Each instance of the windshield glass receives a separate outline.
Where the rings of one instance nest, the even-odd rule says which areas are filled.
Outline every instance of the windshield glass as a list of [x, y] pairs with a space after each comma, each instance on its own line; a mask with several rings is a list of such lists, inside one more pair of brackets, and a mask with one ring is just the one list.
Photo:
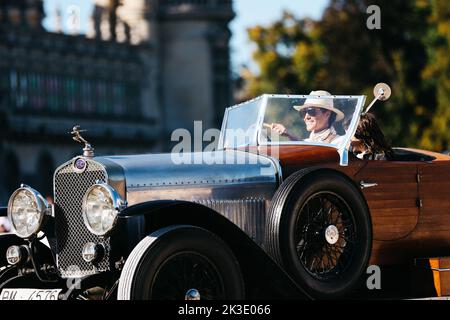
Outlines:
[[337, 145], [344, 141], [344, 138], [352, 122], [359, 101], [357, 97], [341, 97], [325, 96], [321, 97], [311, 96], [307, 98], [292, 98], [280, 96], [278, 97], [269, 97], [267, 100], [265, 114], [260, 138], [260, 142], [270, 142], [274, 141], [285, 142], [304, 142], [330, 144]]
[[339, 148], [348, 144], [350, 136], [354, 134], [365, 96], [334, 96], [328, 95], [318, 96], [265, 95], [259, 98], [228, 109], [223, 135], [225, 148], [253, 145], [278, 144], [321, 144]]
[[224, 138], [223, 144], [225, 148], [233, 148], [241, 146], [256, 145], [259, 119], [262, 109], [263, 97], [259, 97], [257, 98], [228, 109], [227, 115], [225, 120], [226, 122], [222, 133]]

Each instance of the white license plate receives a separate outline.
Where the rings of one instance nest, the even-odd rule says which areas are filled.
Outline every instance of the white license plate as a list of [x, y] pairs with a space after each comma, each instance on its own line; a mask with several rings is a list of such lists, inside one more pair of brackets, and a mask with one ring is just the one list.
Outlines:
[[63, 290], [61, 289], [3, 289], [0, 296], [0, 300], [58, 300], [59, 293]]

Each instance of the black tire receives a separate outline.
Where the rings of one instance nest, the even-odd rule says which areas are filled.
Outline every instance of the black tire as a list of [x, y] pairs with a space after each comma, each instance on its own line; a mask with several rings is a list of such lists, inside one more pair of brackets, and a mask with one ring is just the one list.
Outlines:
[[200, 300], [244, 299], [244, 283], [239, 265], [232, 251], [222, 240], [212, 233], [199, 227], [178, 225], [161, 229], [142, 240], [131, 253], [126, 262], [120, 278], [118, 292], [118, 299], [143, 300], [183, 300], [189, 289], [196, 289], [200, 294]]
[[304, 169], [290, 176], [279, 188], [273, 198], [269, 212], [268, 223], [266, 231], [266, 248], [270, 255], [309, 293], [315, 298], [324, 299], [331, 299], [342, 298], [349, 294], [360, 284], [361, 276], [365, 274], [372, 247], [372, 230], [369, 210], [361, 193], [354, 184], [341, 174], [331, 170]]

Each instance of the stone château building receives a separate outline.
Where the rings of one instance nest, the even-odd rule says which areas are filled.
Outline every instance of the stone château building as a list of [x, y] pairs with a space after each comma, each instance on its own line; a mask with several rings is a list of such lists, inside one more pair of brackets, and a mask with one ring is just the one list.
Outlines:
[[55, 167], [81, 152], [82, 146], [73, 141], [68, 133], [74, 125], [79, 124], [88, 131], [85, 136], [94, 146], [96, 154], [124, 154], [162, 151], [169, 145], [171, 132], [177, 128], [191, 129], [194, 120], [203, 120], [203, 128], [218, 127], [224, 110], [231, 102], [229, 47], [230, 32], [227, 25], [234, 16], [231, 0], [95, 0], [90, 29], [87, 35], [70, 35], [46, 31], [41, 25], [45, 15], [42, 0], [1, 0], [0, 6], [0, 206], [5, 205], [10, 193], [23, 181], [46, 195], [51, 195], [52, 175]]

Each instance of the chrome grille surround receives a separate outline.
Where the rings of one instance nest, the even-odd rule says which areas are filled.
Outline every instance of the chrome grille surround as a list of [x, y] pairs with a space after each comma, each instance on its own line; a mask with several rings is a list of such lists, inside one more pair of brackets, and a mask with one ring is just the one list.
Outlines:
[[[54, 175], [55, 228], [57, 247], [56, 257], [58, 271], [63, 278], [76, 278], [94, 274], [102, 271], [106, 271], [110, 269], [109, 260], [110, 242], [108, 238], [104, 239], [91, 233], [84, 224], [82, 214], [82, 199], [88, 188], [99, 181], [108, 183], [108, 176], [105, 167], [94, 160], [83, 158], [87, 163], [86, 169], [82, 173], [77, 173], [73, 163], [80, 157], [77, 157], [57, 168]], [[86, 242], [103, 243], [106, 248], [104, 258], [95, 265], [84, 261], [81, 254], [83, 246]]]

